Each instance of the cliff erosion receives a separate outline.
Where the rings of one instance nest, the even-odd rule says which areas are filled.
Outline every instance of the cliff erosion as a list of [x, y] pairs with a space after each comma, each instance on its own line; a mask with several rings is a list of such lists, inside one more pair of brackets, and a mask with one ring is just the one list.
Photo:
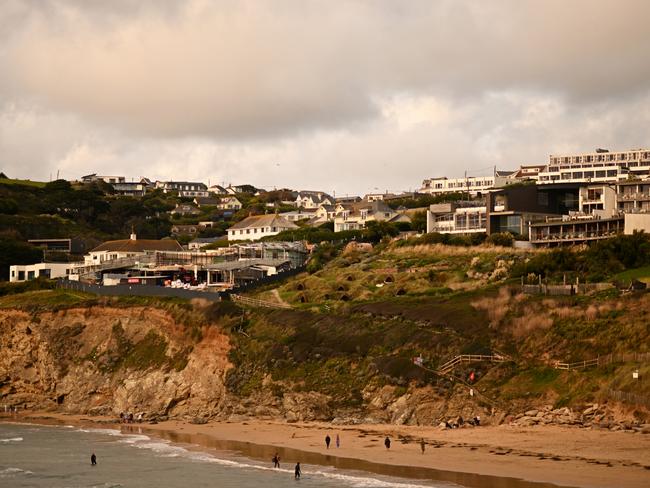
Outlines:
[[34, 313], [17, 310], [0, 310], [0, 396], [8, 405], [23, 405], [33, 408], [57, 407], [66, 411], [99, 414], [142, 411], [152, 415], [187, 416], [212, 416], [223, 410], [226, 401], [225, 376], [229, 368], [228, 353], [230, 348], [228, 336], [215, 326], [204, 326], [190, 333], [167, 311], [152, 307], [115, 308], [108, 306], [92, 306]]

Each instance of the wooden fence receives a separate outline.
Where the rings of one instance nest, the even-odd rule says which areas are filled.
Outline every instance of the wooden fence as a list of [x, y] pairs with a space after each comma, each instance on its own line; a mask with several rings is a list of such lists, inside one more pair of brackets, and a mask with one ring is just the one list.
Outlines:
[[650, 361], [650, 352], [644, 353], [632, 353], [610, 354], [587, 360], [574, 362], [570, 363], [558, 361], [551, 362], [551, 366], [556, 369], [565, 370], [585, 369], [585, 368], [601, 366], [616, 362], [645, 362]]
[[460, 355], [455, 357], [448, 361], [438, 368], [437, 372], [443, 375], [448, 373], [453, 370], [454, 367], [462, 363], [481, 362], [485, 361], [490, 362], [503, 362], [511, 360], [507, 356], [496, 353], [491, 355]]
[[650, 396], [641, 395], [634, 393], [615, 390], [609, 389], [606, 393], [607, 397], [620, 402], [629, 404], [642, 405], [650, 408]]
[[273, 308], [282, 309], [289, 309], [292, 307], [289, 305], [284, 303], [262, 300], [254, 298], [246, 297], [241, 295], [235, 294], [230, 294], [230, 299], [235, 302], [255, 307]]

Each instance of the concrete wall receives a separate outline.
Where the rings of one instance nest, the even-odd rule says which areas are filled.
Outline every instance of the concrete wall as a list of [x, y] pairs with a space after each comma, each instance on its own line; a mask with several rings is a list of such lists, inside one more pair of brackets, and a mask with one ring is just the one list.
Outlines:
[[624, 215], [624, 234], [629, 235], [635, 231], [643, 231], [646, 233], [650, 234], [650, 214], [637, 213], [630, 213]]

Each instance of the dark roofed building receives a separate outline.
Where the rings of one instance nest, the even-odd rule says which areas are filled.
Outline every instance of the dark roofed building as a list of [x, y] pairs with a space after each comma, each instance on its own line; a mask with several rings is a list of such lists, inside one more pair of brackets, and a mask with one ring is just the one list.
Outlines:
[[137, 239], [136, 234], [131, 234], [130, 239], [108, 241], [101, 244], [92, 250], [85, 257], [85, 261], [86, 265], [95, 265], [105, 261], [132, 257], [149, 252], [162, 251], [183, 251], [182, 247], [176, 240], [166, 239], [161, 240], [141, 239]]

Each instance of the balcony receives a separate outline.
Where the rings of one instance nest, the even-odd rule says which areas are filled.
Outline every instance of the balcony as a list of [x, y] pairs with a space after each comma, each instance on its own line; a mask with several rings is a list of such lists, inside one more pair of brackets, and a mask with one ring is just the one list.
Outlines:
[[633, 201], [650, 200], [650, 192], [636, 192], [634, 193], [618, 193], [617, 197], [619, 201]]

